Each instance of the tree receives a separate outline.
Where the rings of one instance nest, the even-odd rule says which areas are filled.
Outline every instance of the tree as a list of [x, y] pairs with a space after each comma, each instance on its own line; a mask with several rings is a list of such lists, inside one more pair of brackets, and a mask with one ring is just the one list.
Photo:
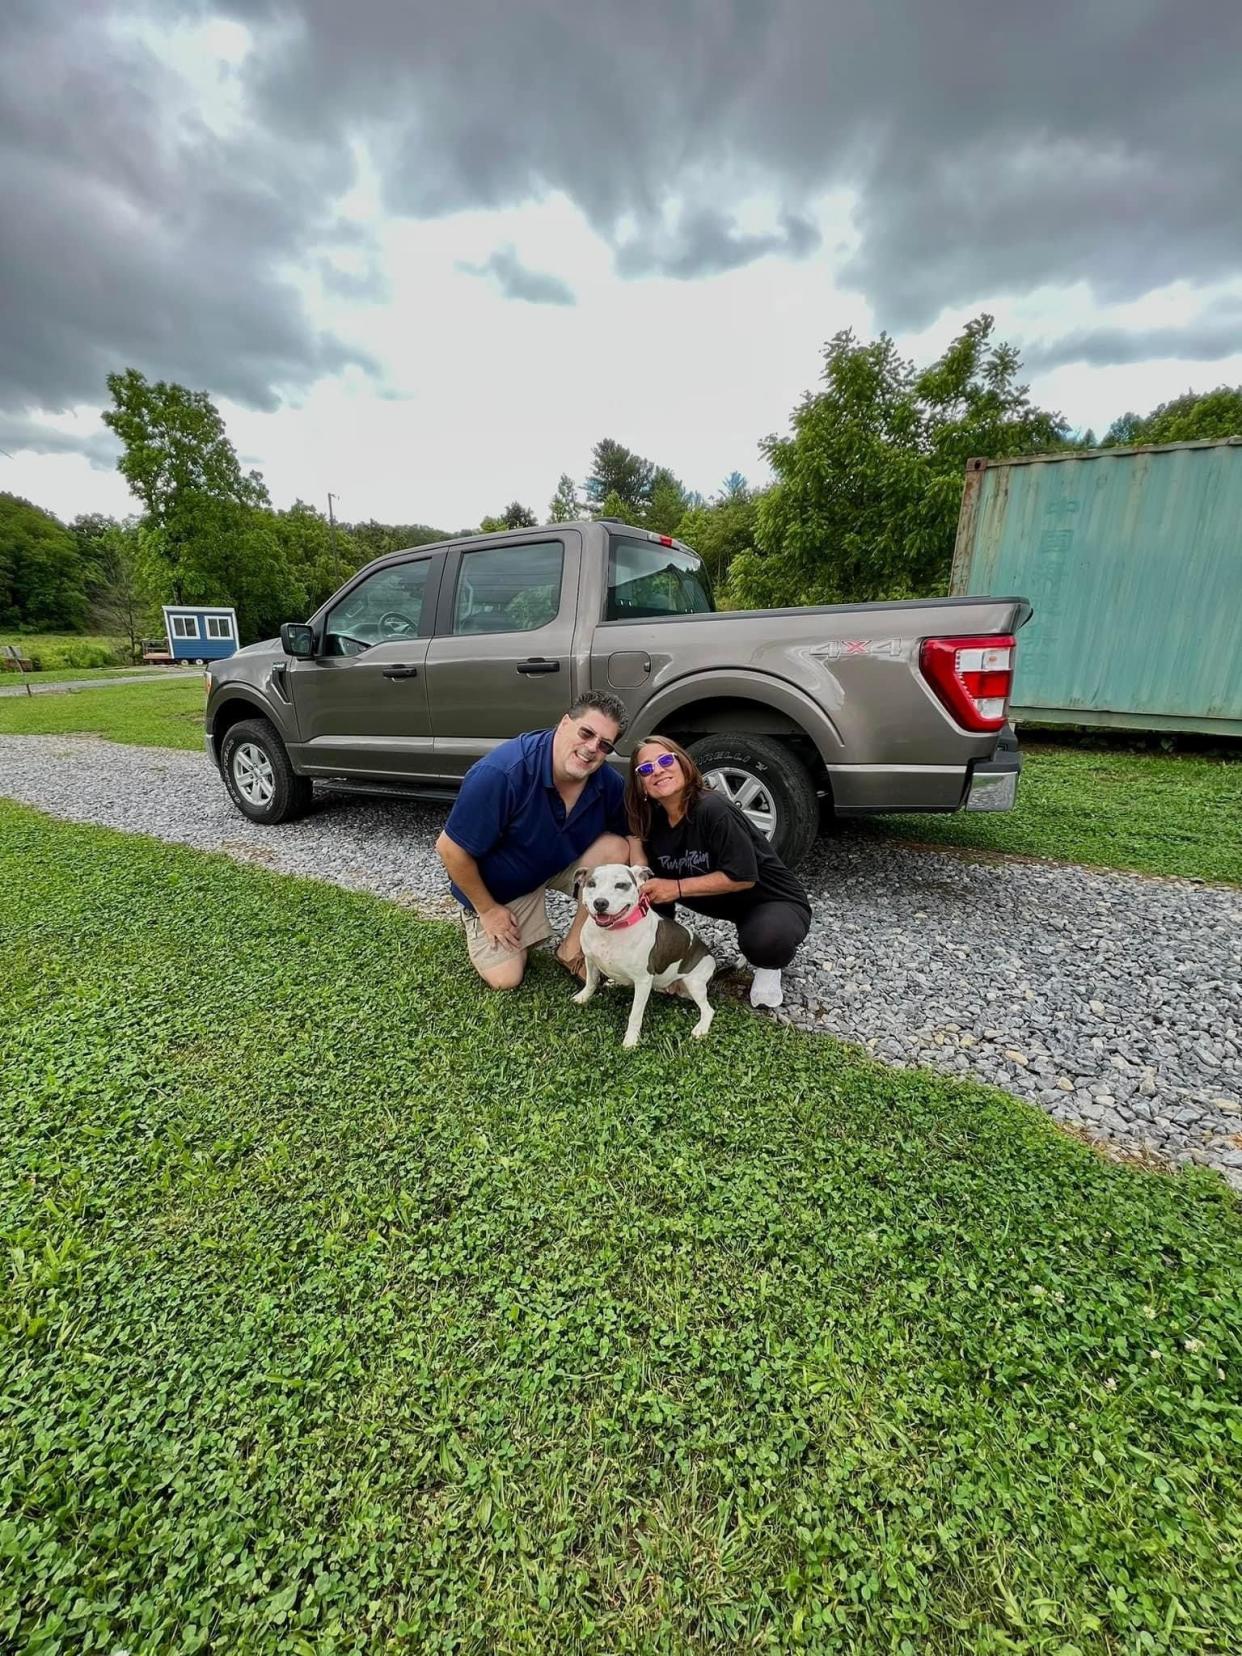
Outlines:
[[549, 522], [556, 523], [576, 521], [583, 513], [578, 500], [576, 484], [568, 474], [562, 473], [555, 493], [549, 507]]
[[155, 634], [159, 625], [159, 601], [151, 591], [150, 573], [152, 562], [147, 539], [151, 533], [134, 520], [121, 524], [109, 519], [95, 539], [93, 532], [98, 526], [90, 525], [82, 532], [91, 533], [94, 540], [99, 575], [92, 594], [90, 623], [95, 631], [126, 640], [131, 660], [139, 660], [144, 637]]
[[675, 531], [676, 536], [700, 555], [718, 592], [724, 588], [732, 562], [740, 554], [754, 551], [755, 527], [759, 497], [744, 490], [731, 495], [725, 494], [714, 502], [690, 508], [682, 517]]
[[363, 522], [344, 523], [337, 526], [349, 534], [357, 550], [360, 566], [378, 557], [450, 538], [448, 532], [425, 524], [387, 525], [371, 519]]
[[221, 563], [229, 562], [238, 543], [263, 537], [252, 515], [269, 504], [266, 488], [258, 472], [243, 473], [218, 411], [204, 392], [193, 392], [174, 382], [150, 382], [133, 368], [106, 377], [114, 405], [101, 416], [124, 444], [118, 467], [145, 511], [148, 525], [159, 532], [159, 551], [167, 572], [171, 601], [226, 602], [219, 577]]
[[623, 505], [619, 515], [634, 521], [640, 519], [650, 500], [655, 468], [651, 461], [644, 459], [613, 439], [602, 439], [594, 445], [591, 472], [586, 481], [585, 491], [595, 515], [604, 515], [603, 504], [610, 494], [615, 494]]
[[1119, 417], [1110, 427], [1103, 440], [1105, 447], [1135, 444], [1158, 444], [1202, 440], [1242, 435], [1242, 387], [1221, 386], [1210, 392], [1203, 393], [1188, 391], [1179, 397], [1159, 405], [1144, 417], [1130, 411]]
[[174, 382], [149, 383], [141, 373], [133, 368], [106, 376], [115, 406], [101, 416], [125, 446], [117, 466], [148, 514], [157, 524], [166, 525], [184, 495], [201, 495], [249, 506], [268, 505], [267, 491], [260, 474], [254, 471], [244, 475], [218, 412], [205, 392], [193, 392]]
[[80, 631], [86, 626], [88, 608], [82, 563], [75, 537], [60, 520], [19, 496], [0, 492], [0, 626], [35, 631]]
[[535, 527], [538, 521], [532, 509], [526, 507], [519, 502], [513, 500], [500, 515], [493, 517], [485, 517], [480, 523], [480, 532], [486, 533], [506, 530]]
[[218, 411], [204, 392], [193, 392], [174, 382], [149, 383], [140, 372], [130, 369], [107, 378], [114, 405], [102, 418], [124, 443], [118, 466], [144, 509], [145, 546], [155, 582], [164, 598], [176, 603], [230, 604], [236, 608], [243, 643], [273, 632], [284, 619], [306, 613], [307, 588], [290, 564], [287, 546], [279, 533], [262, 477], [256, 472], [243, 473]]
[[302, 616], [312, 613], [343, 584], [345, 580], [370, 558], [359, 547], [349, 526], [338, 523], [334, 529], [327, 517], [310, 504], [298, 498], [290, 508], [272, 514], [275, 533], [290, 575], [302, 592]]
[[822, 392], [808, 393], [794, 412], [791, 436], [767, 438], [761, 446], [777, 478], [757, 506], [755, 551], [737, 553], [729, 573], [727, 601], [746, 608], [929, 595], [947, 589], [965, 462], [971, 455], [995, 458], [1064, 448], [1068, 433], [1061, 416], [1032, 406], [1026, 387], [1017, 383], [1018, 355], [1008, 344], [991, 344], [992, 318], [984, 314], [970, 322], [939, 359], [921, 372], [900, 356], [889, 335], [863, 345], [848, 330], [835, 336], [825, 351]]
[[612, 490], [603, 499], [594, 515], [597, 519], [610, 518], [624, 521], [631, 514], [627, 513], [626, 504], [616, 490]]
[[642, 525], [656, 533], [672, 535], [686, 510], [687, 498], [682, 484], [668, 468], [660, 467], [653, 474], [649, 499], [638, 520]]
[[726, 503], [748, 498], [751, 492], [745, 476], [734, 469], [723, 481], [719, 495], [719, 499], [722, 503]]

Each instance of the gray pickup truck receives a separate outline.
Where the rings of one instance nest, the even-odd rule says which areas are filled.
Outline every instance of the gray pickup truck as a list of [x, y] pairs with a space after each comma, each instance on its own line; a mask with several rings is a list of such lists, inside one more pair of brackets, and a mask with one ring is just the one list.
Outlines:
[[713, 785], [725, 791], [793, 864], [807, 854], [825, 814], [1012, 808], [1021, 760], [1006, 718], [1017, 632], [1032, 612], [1022, 597], [954, 598], [718, 613], [703, 563], [691, 549], [669, 538], [606, 519], [458, 539], [384, 556], [355, 574], [306, 624], [286, 623], [279, 639], [251, 645], [209, 669], [205, 741], [237, 809], [258, 822], [285, 822], [306, 811], [314, 783], [364, 793], [449, 800], [470, 764], [507, 737], [554, 724], [584, 688], [608, 689], [626, 702], [631, 718], [616, 763], [651, 731], [674, 737], [688, 747]]

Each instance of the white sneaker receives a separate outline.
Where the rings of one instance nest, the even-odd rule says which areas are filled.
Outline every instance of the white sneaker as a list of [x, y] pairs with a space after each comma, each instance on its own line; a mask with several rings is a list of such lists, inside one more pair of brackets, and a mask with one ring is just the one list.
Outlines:
[[753, 1007], [780, 1007], [783, 1002], [782, 974], [779, 969], [754, 968], [752, 985], [749, 998]]

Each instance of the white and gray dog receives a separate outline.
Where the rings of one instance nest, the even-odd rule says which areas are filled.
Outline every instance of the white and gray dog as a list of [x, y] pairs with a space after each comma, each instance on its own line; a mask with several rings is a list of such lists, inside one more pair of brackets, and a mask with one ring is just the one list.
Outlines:
[[630, 1049], [637, 1046], [650, 993], [681, 982], [701, 1013], [691, 1035], [701, 1039], [708, 1033], [714, 1016], [706, 993], [717, 964], [697, 937], [677, 922], [658, 916], [640, 894], [640, 885], [653, 877], [651, 869], [617, 864], [605, 864], [577, 871], [576, 889], [589, 915], [581, 936], [587, 974], [585, 987], [572, 998], [576, 1004], [585, 1005], [595, 994], [603, 977], [633, 986], [634, 994], [623, 1046]]

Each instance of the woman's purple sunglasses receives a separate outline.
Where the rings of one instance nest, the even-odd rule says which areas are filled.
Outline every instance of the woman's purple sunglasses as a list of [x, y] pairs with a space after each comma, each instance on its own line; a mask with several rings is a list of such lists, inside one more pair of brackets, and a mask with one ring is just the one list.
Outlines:
[[641, 776], [648, 777], [654, 774], [657, 766], [665, 770], [678, 761], [673, 753], [664, 753], [658, 756], [656, 760], [644, 762], [636, 766], [636, 773]]

